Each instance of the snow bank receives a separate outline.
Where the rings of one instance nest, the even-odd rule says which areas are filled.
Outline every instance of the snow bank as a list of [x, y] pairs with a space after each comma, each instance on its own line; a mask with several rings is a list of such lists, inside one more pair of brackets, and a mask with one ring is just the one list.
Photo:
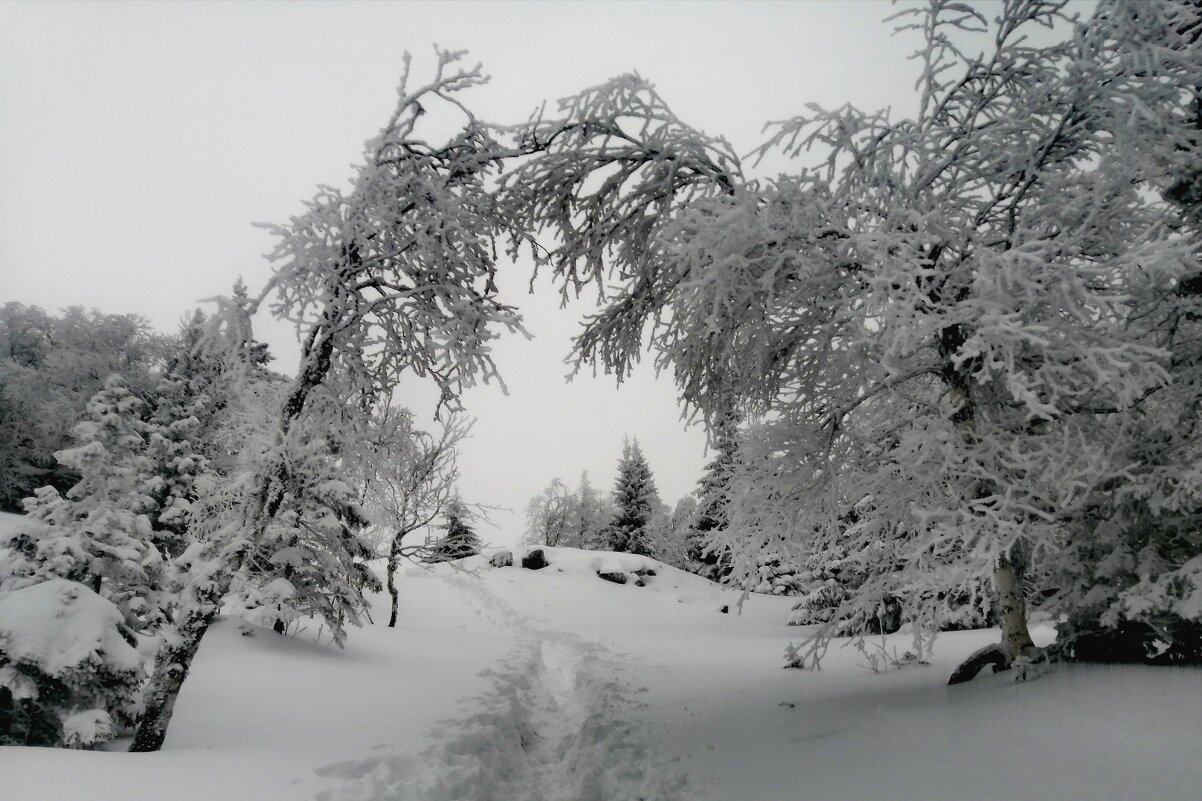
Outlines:
[[0, 540], [16, 531], [24, 520], [24, 516], [5, 512], [0, 512]]
[[19, 590], [0, 593], [0, 651], [15, 663], [25, 664], [51, 676], [58, 677], [91, 661], [122, 671], [142, 671], [142, 660], [136, 648], [121, 635], [123, 618], [115, 606], [83, 585], [62, 579], [53, 579]]
[[24, 521], [24, 516], [10, 513], [0, 512], [0, 560], [4, 559], [7, 551], [3, 544], [8, 538], [15, 534]]
[[[589, 576], [603, 578], [611, 583], [627, 584], [638, 587], [650, 586], [661, 592], [679, 589], [682, 584], [700, 591], [722, 593], [724, 589], [707, 580], [672, 567], [650, 557], [607, 551], [596, 551], [557, 547], [527, 547], [523, 548], [485, 549], [481, 554], [462, 560], [462, 566], [470, 570], [495, 568], [499, 565], [518, 568], [535, 552], [541, 552], [547, 567], [535, 570], [550, 570], [549, 574], [567, 574], [571, 576]], [[666, 580], [655, 581], [658, 576]]]

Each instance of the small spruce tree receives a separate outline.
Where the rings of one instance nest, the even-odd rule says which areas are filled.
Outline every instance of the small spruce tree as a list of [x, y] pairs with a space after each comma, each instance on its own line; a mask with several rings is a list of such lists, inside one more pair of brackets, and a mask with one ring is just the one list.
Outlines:
[[643, 555], [652, 555], [652, 525], [655, 511], [660, 503], [650, 468], [636, 440], [627, 440], [624, 444], [622, 457], [619, 463], [614, 495], [616, 513], [609, 527], [609, 547], [614, 551]]
[[448, 503], [444, 512], [446, 534], [431, 546], [430, 561], [449, 561], [479, 554], [482, 547], [481, 541], [471, 524], [473, 516], [465, 503], [456, 495]]

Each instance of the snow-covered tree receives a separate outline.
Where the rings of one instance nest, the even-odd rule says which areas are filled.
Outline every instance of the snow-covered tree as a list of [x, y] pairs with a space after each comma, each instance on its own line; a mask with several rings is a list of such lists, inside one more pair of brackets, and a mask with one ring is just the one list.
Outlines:
[[612, 497], [596, 489], [590, 481], [587, 471], [583, 471], [578, 485], [573, 491], [557, 477], [537, 496], [531, 499], [527, 506], [527, 529], [523, 537], [524, 544], [570, 547], [603, 551], [609, 547], [609, 525], [615, 514]]
[[642, 555], [652, 555], [653, 538], [652, 529], [655, 513], [662, 503], [659, 499], [650, 468], [636, 440], [627, 440], [623, 447], [622, 457], [619, 461], [614, 493], [615, 514], [608, 527], [609, 550]]
[[[1087, 549], [1100, 501], [1123, 487], [1156, 486], [1152, 507], [1185, 520], [1193, 502], [1190, 467], [1177, 460], [1132, 483], [1129, 440], [1107, 437], [1160, 402], [1184, 411], [1199, 400], [1187, 345], [1194, 298], [1183, 291], [1198, 273], [1199, 240], [1182, 210], [1161, 197], [1198, 166], [1199, 134], [1193, 109], [1202, 75], [1197, 4], [1175, 0], [1103, 2], [1083, 24], [1068, 18], [1061, 2], [999, 5], [994, 21], [968, 5], [936, 2], [902, 16], [920, 38], [917, 112], [909, 118], [842, 107], [779, 123], [761, 153], [814, 158], [801, 172], [769, 181], [748, 181], [726, 143], [682, 124], [646, 81], [628, 75], [562, 102], [558, 118], [536, 120], [523, 130], [531, 157], [513, 170], [504, 188], [516, 224], [525, 231], [549, 228], [557, 241], [535, 255], [569, 292], [591, 282], [606, 286], [608, 301], [575, 341], [578, 357], [624, 376], [649, 339], [660, 367], [672, 371], [685, 402], [712, 420], [733, 407], [761, 423], [751, 428], [719, 546], [731, 549], [736, 580], [753, 580], [763, 554], [784, 551], [799, 562], [828, 551], [872, 552], [867, 578], [846, 602], [863, 612], [888, 595], [903, 599], [907, 618], [936, 629], [948, 603], [989, 583], [1003, 629], [1002, 658], [1013, 660], [1031, 651], [1023, 596], [1069, 559], [1080, 578], [1068, 606], [1087, 598], [1091, 586], [1120, 580], [1104, 627], [1146, 612], [1198, 620], [1197, 550], [1170, 526], [1141, 569], [1120, 553], [1098, 573]], [[1138, 544], [1141, 515], [1132, 510], [1117, 527]]]
[[137, 712], [139, 688], [145, 673], [133, 634], [125, 625], [120, 610], [82, 584], [62, 578], [52, 578], [23, 588], [0, 593], [0, 745], [47, 745], [89, 748], [102, 744], [130, 725]]
[[696, 512], [696, 502], [693, 497], [687, 496], [680, 499], [674, 508], [660, 501], [652, 517], [651, 534], [651, 552], [657, 560], [681, 569], [687, 569], [688, 563], [687, 553], [688, 539]]
[[85, 414], [87, 404], [113, 373], [122, 376], [131, 392], [144, 400], [152, 397], [168, 339], [153, 332], [142, 318], [132, 315], [112, 315], [71, 306], [56, 317], [39, 308], [10, 302], [0, 305], [0, 510], [19, 512], [22, 500], [41, 486], [51, 486], [63, 493], [79, 479], [69, 466], [56, 460], [53, 453], [72, 446], [72, 428]]
[[695, 491], [699, 504], [688, 538], [687, 554], [690, 571], [714, 581], [721, 581], [730, 571], [730, 559], [725, 549], [713, 543], [714, 532], [727, 528], [727, 508], [730, 502], [730, 482], [738, 460], [738, 415], [729, 411], [718, 417], [711, 438], [715, 454], [713, 459], [708, 463]]
[[575, 537], [578, 541], [578, 548], [594, 550], [604, 550], [607, 546], [607, 525], [614, 516], [614, 506], [612, 496], [599, 490], [593, 486], [586, 471], [582, 471], [580, 482], [574, 494], [576, 510]]
[[437, 562], [456, 560], [481, 553], [482, 543], [472, 525], [474, 517], [467, 505], [456, 495], [446, 503], [443, 513], [445, 521], [443, 528], [445, 535], [430, 545], [428, 561]]
[[550, 546], [568, 546], [579, 547], [579, 539], [573, 536], [579, 519], [579, 502], [574, 493], [558, 478], [554, 478], [548, 486], [538, 495], [531, 499], [526, 508], [527, 527], [523, 540], [524, 544]]
[[155, 464], [155, 470], [161, 481], [155, 497], [155, 507], [151, 517], [152, 541], [164, 557], [177, 557], [190, 543], [189, 531], [194, 503], [212, 491], [216, 477], [208, 458], [204, 455], [206, 427], [202, 420], [211, 420], [211, 402], [206, 394], [196, 394], [188, 378], [169, 367], [159, 386], [159, 390], [148, 426], [148, 454]]
[[73, 428], [79, 446], [57, 452], [56, 457], [80, 477], [63, 498], [53, 487], [44, 487], [25, 503], [29, 520], [8, 544], [13, 553], [6, 562], [4, 587], [26, 586], [56, 577], [83, 583], [118, 606], [129, 624], [140, 628], [160, 623], [165, 599], [160, 596], [163, 562], [150, 519], [159, 509], [155, 499], [163, 485], [145, 439], [150, 427], [143, 421], [144, 403], [129, 392], [121, 378], [113, 375], [87, 405], [87, 417]]
[[471, 422], [454, 415], [445, 420], [437, 434], [423, 431], [414, 426], [413, 415], [406, 409], [387, 404], [377, 409], [372, 426], [372, 435], [362, 442], [354, 460], [361, 468], [358, 473], [363, 489], [363, 505], [374, 527], [383, 534], [382, 550], [387, 556], [386, 585], [391, 597], [390, 627], [395, 627], [399, 610], [399, 592], [396, 585], [396, 573], [403, 559], [420, 558], [425, 552], [423, 546], [403, 543], [406, 537], [417, 530], [430, 526], [453, 497], [460, 474], [458, 464], [459, 444], [470, 434]]
[[[249, 315], [270, 298], [273, 313], [296, 324], [301, 344], [300, 364], [268, 431], [254, 441], [223, 507], [227, 515], [213, 547], [214, 568], [199, 572], [199, 589], [184, 596], [200, 606], [184, 609], [182, 629], [158, 659], [134, 750], [154, 750], [161, 746], [175, 697], [208, 624], [228, 588], [260, 588], [264, 577], [279, 576], [259, 603], [322, 613], [339, 642], [346, 623], [357, 624], [364, 607], [362, 557], [371, 551], [361, 532], [365, 522], [339, 460], [359, 436], [369, 436], [371, 411], [405, 372], [434, 379], [441, 391], [441, 406], [455, 408], [461, 388], [498, 377], [491, 355], [492, 339], [502, 330], [521, 331], [518, 313], [497, 299], [494, 241], [503, 226], [488, 191], [499, 150], [485, 125], [472, 116], [457, 95], [485, 81], [479, 68], [461, 68], [461, 54], [440, 50], [434, 78], [424, 86], [410, 86], [407, 61], [396, 108], [379, 135], [367, 143], [365, 159], [347, 193], [324, 187], [289, 224], [270, 228], [277, 238], [273, 277], [261, 296], [239, 307]], [[445, 119], [421, 131], [434, 108], [458, 116], [462, 123], [444, 138]], [[305, 593], [303, 605], [292, 604], [293, 590]]]

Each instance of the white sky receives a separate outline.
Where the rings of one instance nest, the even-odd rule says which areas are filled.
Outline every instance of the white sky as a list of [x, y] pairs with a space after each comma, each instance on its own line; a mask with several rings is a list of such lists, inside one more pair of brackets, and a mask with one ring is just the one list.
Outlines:
[[[143, 315], [166, 332], [200, 299], [225, 292], [240, 274], [254, 291], [266, 278], [268, 238], [250, 223], [285, 221], [319, 183], [344, 185], [365, 141], [376, 133], [392, 110], [403, 51], [412, 51], [419, 79], [433, 63], [431, 44], [470, 49], [494, 81], [466, 98], [478, 115], [501, 123], [523, 120], [535, 106], [633, 69], [650, 78], [683, 120], [728, 138], [741, 153], [759, 143], [762, 122], [801, 113], [807, 104], [910, 107], [915, 70], [905, 59], [914, 39], [889, 36], [892, 5], [877, 2], [603, 3], [10, 3], [0, 0], [0, 302], [15, 300], [53, 310], [75, 304]], [[471, 391], [465, 401], [478, 422], [463, 458], [465, 499], [513, 509], [492, 515], [499, 528], [481, 531], [495, 542], [511, 542], [522, 532], [525, 502], [557, 475], [572, 485], [586, 468], [595, 485], [609, 487], [625, 434], [639, 438], [666, 502], [691, 491], [705, 461], [702, 430], [683, 428], [671, 380], [644, 369], [617, 391], [611, 378], [582, 377], [567, 385], [563, 363], [581, 308], [561, 310], [549, 285], [527, 297], [528, 267], [515, 264], [502, 273], [503, 292], [524, 311], [535, 340], [508, 339], [495, 352], [511, 394], [489, 387]], [[291, 331], [260, 319], [257, 334], [271, 343], [282, 372], [296, 365]], [[414, 391], [408, 404], [428, 420], [430, 392]]]

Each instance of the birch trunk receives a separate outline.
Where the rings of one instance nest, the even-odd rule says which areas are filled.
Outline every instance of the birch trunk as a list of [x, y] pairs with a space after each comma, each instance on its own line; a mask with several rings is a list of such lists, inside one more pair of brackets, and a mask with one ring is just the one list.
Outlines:
[[391, 597], [391, 612], [388, 627], [395, 628], [398, 617], [399, 595], [395, 581], [395, 575], [397, 571], [400, 557], [400, 547], [402, 534], [398, 533], [394, 537], [390, 551], [386, 572], [386, 582], [388, 591]]
[[1009, 559], [999, 559], [994, 575], [994, 583], [999, 605], [999, 613], [1002, 632], [1002, 645], [1010, 662], [1029, 653], [1034, 646], [1027, 624], [1021, 574], [1017, 566]]

